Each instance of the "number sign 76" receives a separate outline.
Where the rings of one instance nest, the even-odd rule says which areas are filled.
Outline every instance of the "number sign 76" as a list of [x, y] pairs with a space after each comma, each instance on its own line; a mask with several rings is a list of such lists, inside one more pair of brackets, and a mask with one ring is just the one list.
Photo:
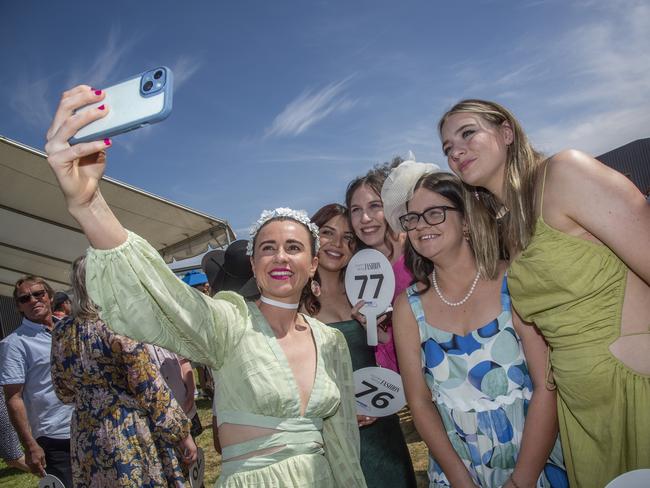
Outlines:
[[371, 275], [356, 275], [354, 279], [357, 281], [359, 280], [363, 281], [359, 292], [358, 299], [362, 299], [364, 295], [365, 290], [368, 279], [377, 280], [377, 284], [373, 295], [373, 299], [377, 299], [384, 279], [384, 274], [373, 274]]

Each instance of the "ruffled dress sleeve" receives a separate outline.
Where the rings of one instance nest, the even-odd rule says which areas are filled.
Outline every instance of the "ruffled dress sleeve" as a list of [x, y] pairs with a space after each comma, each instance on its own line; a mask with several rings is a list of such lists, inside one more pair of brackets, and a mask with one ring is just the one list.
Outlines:
[[107, 325], [117, 333], [139, 341], [158, 345], [189, 359], [219, 370], [226, 354], [240, 340], [246, 327], [250, 325], [246, 303], [242, 297], [233, 292], [222, 292], [211, 298], [188, 286], [175, 276], [155, 249], [139, 236], [129, 231], [127, 240], [118, 247], [107, 250], [89, 249], [87, 254], [86, 283], [89, 296], [101, 309], [100, 315]]
[[340, 331], [331, 329], [334, 333], [335, 339], [330, 359], [329, 370], [340, 391], [340, 404], [335, 414], [325, 419], [323, 425], [323, 435], [325, 446], [325, 455], [331, 467], [337, 487], [356, 488], [366, 488], [366, 482], [360, 464], [360, 436], [356, 416], [353, 373], [350, 355], [344, 336]]

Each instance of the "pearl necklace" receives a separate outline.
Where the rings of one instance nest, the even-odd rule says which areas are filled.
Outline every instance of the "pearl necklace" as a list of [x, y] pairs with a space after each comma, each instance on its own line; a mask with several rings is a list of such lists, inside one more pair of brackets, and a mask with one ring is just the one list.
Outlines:
[[438, 285], [436, 278], [436, 272], [434, 267], [432, 274], [432, 282], [435, 290], [441, 301], [447, 305], [452, 307], [456, 307], [461, 305], [465, 303], [470, 297], [474, 291], [479, 279], [480, 275], [480, 271], [478, 271], [468, 292], [464, 297], [464, 298], [457, 302], [452, 302], [446, 299], [442, 294]]

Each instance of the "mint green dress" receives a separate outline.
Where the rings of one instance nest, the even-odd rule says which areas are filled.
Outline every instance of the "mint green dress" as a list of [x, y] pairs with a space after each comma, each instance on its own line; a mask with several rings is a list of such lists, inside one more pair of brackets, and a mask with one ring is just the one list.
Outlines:
[[[269, 325], [256, 306], [235, 293], [223, 292], [211, 298], [185, 285], [170, 270], [155, 250], [145, 240], [130, 232], [127, 241], [112, 250], [88, 250], [87, 285], [90, 296], [102, 309], [102, 317], [116, 332], [143, 342], [155, 344], [212, 368], [217, 376], [219, 394], [216, 400], [219, 422], [275, 429], [275, 433], [223, 448], [222, 472], [216, 487], [309, 487], [318, 488], [366, 486], [359, 462], [359, 433], [356, 421], [352, 371], [349, 352], [342, 334], [314, 319], [305, 317], [311, 328], [317, 351], [316, 377], [304, 416], [300, 416], [300, 401], [297, 386], [285, 355]], [[248, 456], [255, 450], [278, 448], [270, 454]]]

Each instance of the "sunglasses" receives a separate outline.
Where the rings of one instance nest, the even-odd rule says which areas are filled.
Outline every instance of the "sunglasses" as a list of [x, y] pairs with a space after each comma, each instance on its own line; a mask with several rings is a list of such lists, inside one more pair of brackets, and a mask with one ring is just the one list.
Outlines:
[[17, 301], [22, 304], [25, 304], [30, 302], [32, 297], [39, 301], [47, 294], [47, 290], [39, 290], [35, 291], [25, 295], [17, 296]]

